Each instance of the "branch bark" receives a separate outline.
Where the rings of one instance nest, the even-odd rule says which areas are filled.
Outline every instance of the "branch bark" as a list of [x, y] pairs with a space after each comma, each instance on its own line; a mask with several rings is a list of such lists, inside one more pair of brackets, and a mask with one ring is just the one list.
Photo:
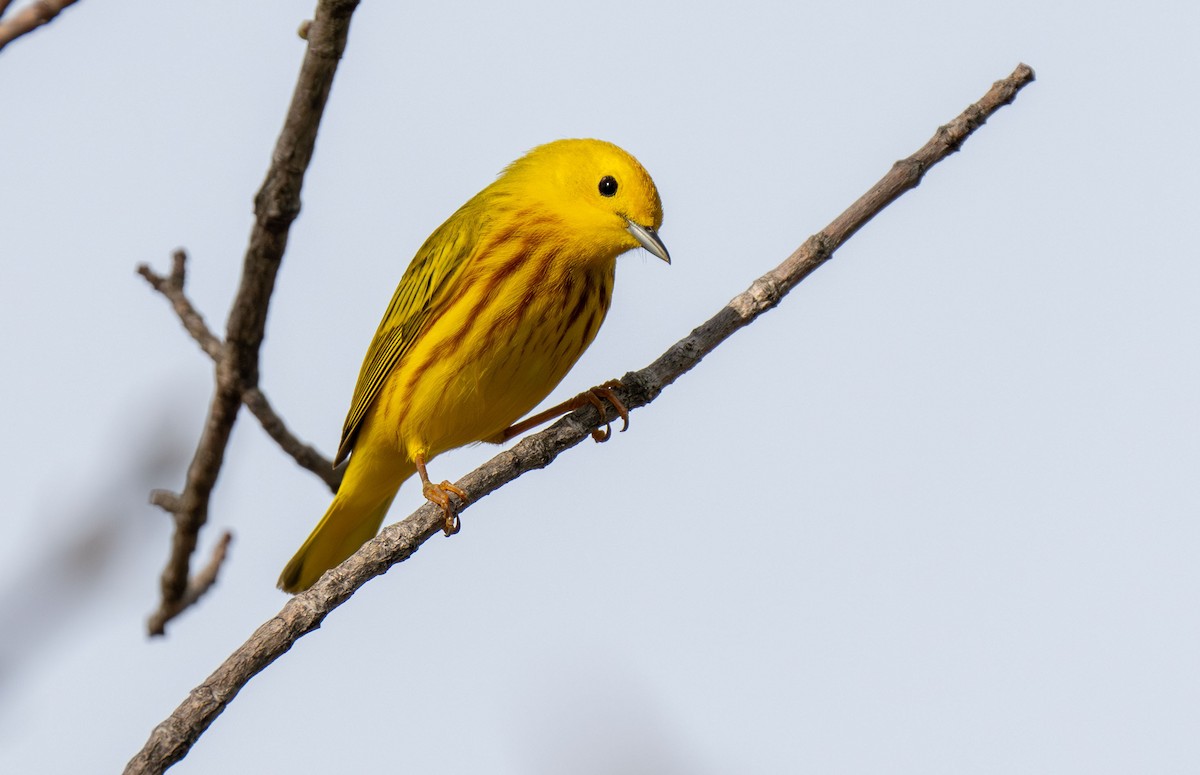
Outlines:
[[[7, 19], [0, 20], [0, 50], [16, 39], [46, 24], [57, 16], [63, 10], [79, 0], [36, 0], [36, 2], [24, 7], [10, 15]], [[4, 13], [11, 0], [3, 0], [0, 4], [0, 14]]]
[[[618, 394], [629, 410], [646, 405], [728, 337], [780, 302], [784, 295], [826, 261], [838, 247], [900, 195], [918, 185], [928, 169], [959, 149], [964, 140], [1035, 78], [1032, 69], [1022, 64], [1007, 78], [995, 83], [983, 98], [936, 132], [933, 138], [912, 156], [896, 163], [883, 178], [823, 230], [808, 238], [795, 252], [645, 368], [624, 376]], [[361, 585], [411, 556], [425, 540], [440, 532], [443, 520], [439, 507], [427, 504], [402, 521], [389, 526], [341, 565], [325, 574], [311, 589], [288, 600], [280, 612], [257, 630], [166, 719], [154, 729], [144, 748], [130, 761], [125, 773], [160, 773], [183, 756], [249, 680], [287, 651], [300, 637], [319, 627], [325, 616], [351, 596]], [[527, 471], [545, 467], [562, 452], [580, 443], [600, 420], [598, 412], [588, 405], [505, 451], [456, 483], [470, 495], [473, 503]]]
[[255, 220], [244, 261], [241, 281], [227, 323], [225, 337], [216, 360], [216, 386], [205, 425], [186, 477], [184, 489], [177, 495], [156, 491], [151, 500], [171, 512], [175, 522], [171, 553], [161, 578], [161, 601], [158, 609], [148, 622], [150, 635], [163, 635], [166, 623], [195, 601], [188, 596], [190, 559], [195, 550], [199, 532], [207, 520], [208, 504], [244, 393], [258, 389], [258, 353], [263, 337], [270, 298], [285, 249], [290, 226], [300, 211], [300, 189], [314, 149], [318, 127], [348, 35], [350, 20], [359, 0], [319, 0], [307, 38], [308, 44], [293, 97], [264, 182], [255, 199]]
[[[337, 492], [345, 468], [334, 469], [331, 459], [322, 455], [316, 448], [302, 441], [291, 432], [258, 386], [250, 386], [242, 392], [241, 401], [248, 408], [271, 438], [300, 465], [309, 470], [323, 480], [332, 492]], [[172, 274], [165, 276], [157, 274], [146, 264], [139, 265], [137, 271], [156, 290], [170, 302], [185, 329], [206, 353], [216, 362], [221, 358], [223, 343], [210, 329], [185, 293], [186, 267], [187, 256], [184, 250], [177, 250], [173, 255]]]

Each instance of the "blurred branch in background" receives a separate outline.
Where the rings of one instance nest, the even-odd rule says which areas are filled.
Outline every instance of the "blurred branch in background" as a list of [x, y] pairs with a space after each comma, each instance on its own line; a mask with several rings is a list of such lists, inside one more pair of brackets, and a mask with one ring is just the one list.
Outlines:
[[[958, 150], [964, 141], [995, 112], [1012, 101], [1020, 90], [1034, 80], [1034, 71], [1023, 63], [951, 122], [938, 128], [932, 139], [911, 156], [895, 163], [886, 175], [823, 230], [808, 238], [795, 252], [645, 368], [622, 376], [623, 388], [616, 391], [628, 410], [646, 405], [725, 340], [777, 304], [793, 288], [831, 257], [837, 248], [899, 196], [917, 186], [931, 167]], [[326, 615], [349, 598], [365, 583], [412, 555], [424, 541], [441, 531], [445, 519], [439, 506], [428, 503], [402, 521], [389, 526], [338, 567], [326, 573], [313, 587], [289, 600], [281, 611], [263, 625], [154, 729], [144, 747], [128, 764], [125, 773], [161, 773], [185, 756], [196, 741], [251, 678], [292, 647], [299, 638], [319, 627]], [[582, 442], [602, 419], [596, 409], [588, 405], [498, 455], [455, 484], [469, 494], [472, 503], [524, 473], [549, 465], [560, 453]]]
[[[111, 595], [114, 581], [133, 564], [132, 555], [142, 556], [159, 533], [160, 514], [146, 509], [140, 494], [164, 477], [174, 474], [186, 462], [190, 442], [178, 429], [179, 405], [173, 401], [154, 406], [139, 396], [135, 405], [120, 413], [113, 424], [115, 457], [102, 468], [101, 484], [86, 488], [80, 503], [46, 506], [37, 517], [37, 528], [55, 536], [53, 541], [40, 543], [44, 551], [25, 551], [18, 566], [10, 569], [9, 583], [0, 588], [0, 684], [0, 697], [9, 698], [8, 682], [23, 674], [25, 663], [51, 649], [54, 639], [68, 630], [80, 612]], [[88, 472], [74, 471], [76, 481]]]
[[0, 0], [0, 50], [16, 39], [32, 31], [54, 19], [64, 9], [78, 0], [37, 0], [16, 10], [4, 17], [11, 0]]
[[[348, 35], [350, 20], [359, 0], [320, 0], [306, 36], [308, 43], [293, 96], [264, 182], [255, 198], [255, 221], [244, 260], [241, 281], [229, 314], [225, 337], [215, 358], [215, 389], [206, 422], [181, 493], [156, 490], [151, 501], [173, 515], [176, 525], [169, 559], [161, 577], [161, 601], [147, 624], [152, 636], [165, 633], [165, 624], [197, 600], [208, 586], [190, 575], [190, 562], [198, 541], [198, 533], [207, 521], [209, 500], [221, 468], [230, 435], [245, 396], [258, 390], [259, 358], [271, 294], [286, 246], [290, 227], [301, 209], [300, 192], [314, 149], [319, 124]], [[182, 289], [182, 262], [177, 259], [178, 285]], [[201, 345], [213, 356], [215, 339]], [[185, 323], [194, 337], [197, 333], [185, 316]]]

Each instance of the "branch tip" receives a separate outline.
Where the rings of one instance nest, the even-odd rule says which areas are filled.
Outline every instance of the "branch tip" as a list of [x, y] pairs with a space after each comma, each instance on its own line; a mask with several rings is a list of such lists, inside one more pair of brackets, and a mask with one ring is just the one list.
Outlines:
[[151, 491], [149, 499], [150, 503], [171, 514], [176, 514], [180, 509], [180, 498], [179, 494], [163, 489], [157, 489]]
[[174, 251], [172, 258], [172, 269], [171, 278], [172, 282], [176, 284], [181, 291], [184, 287], [186, 278], [186, 265], [188, 256], [185, 250], [181, 248]]

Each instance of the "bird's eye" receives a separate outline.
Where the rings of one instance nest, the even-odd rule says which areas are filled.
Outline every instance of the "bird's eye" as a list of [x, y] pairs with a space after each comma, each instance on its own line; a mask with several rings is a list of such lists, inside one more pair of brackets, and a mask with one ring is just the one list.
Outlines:
[[602, 178], [599, 182], [598, 189], [601, 195], [606, 197], [610, 197], [614, 196], [618, 188], [618, 184], [616, 180], [613, 176], [607, 175]]

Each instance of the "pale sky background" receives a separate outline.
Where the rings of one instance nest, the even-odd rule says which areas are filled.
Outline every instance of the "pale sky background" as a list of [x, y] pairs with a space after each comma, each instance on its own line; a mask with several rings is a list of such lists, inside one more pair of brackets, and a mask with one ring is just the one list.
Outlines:
[[[1200, 770], [1200, 271], [1198, 122], [1200, 5], [1191, 2], [513, 3], [364, 3], [355, 16], [275, 295], [262, 357], [262, 385], [297, 434], [332, 452], [369, 339], [408, 260], [430, 231], [527, 148], [558, 137], [593, 136], [617, 142], [642, 160], [662, 191], [670, 268], [640, 251], [621, 259], [613, 313], [555, 399], [643, 366], [780, 260], [1023, 60], [1039, 80], [767, 316], [727, 343], [604, 446], [587, 443], [467, 511], [461, 535], [431, 540], [413, 559], [375, 580], [245, 689], [174, 772], [620, 773], [1194, 773]], [[286, 601], [273, 581], [329, 503], [325, 487], [279, 452], [247, 413], [239, 421], [202, 540], [205, 554], [221, 528], [237, 535], [218, 587], [157, 641], [143, 635], [169, 540], [168, 518], [145, 503], [150, 487], [179, 488], [211, 395], [211, 365], [133, 268], [144, 261], [164, 271], [177, 245], [191, 252], [189, 294], [216, 329], [223, 330], [261, 182], [304, 51], [295, 30], [313, 2], [201, 3], [85, 0], [0, 54], [0, 340], [4, 365], [0, 467], [0, 773], [118, 772], [180, 700]], [[482, 446], [439, 457], [433, 476], [455, 480], [495, 452]], [[414, 486], [403, 488], [391, 516], [406, 516], [421, 500]]]

